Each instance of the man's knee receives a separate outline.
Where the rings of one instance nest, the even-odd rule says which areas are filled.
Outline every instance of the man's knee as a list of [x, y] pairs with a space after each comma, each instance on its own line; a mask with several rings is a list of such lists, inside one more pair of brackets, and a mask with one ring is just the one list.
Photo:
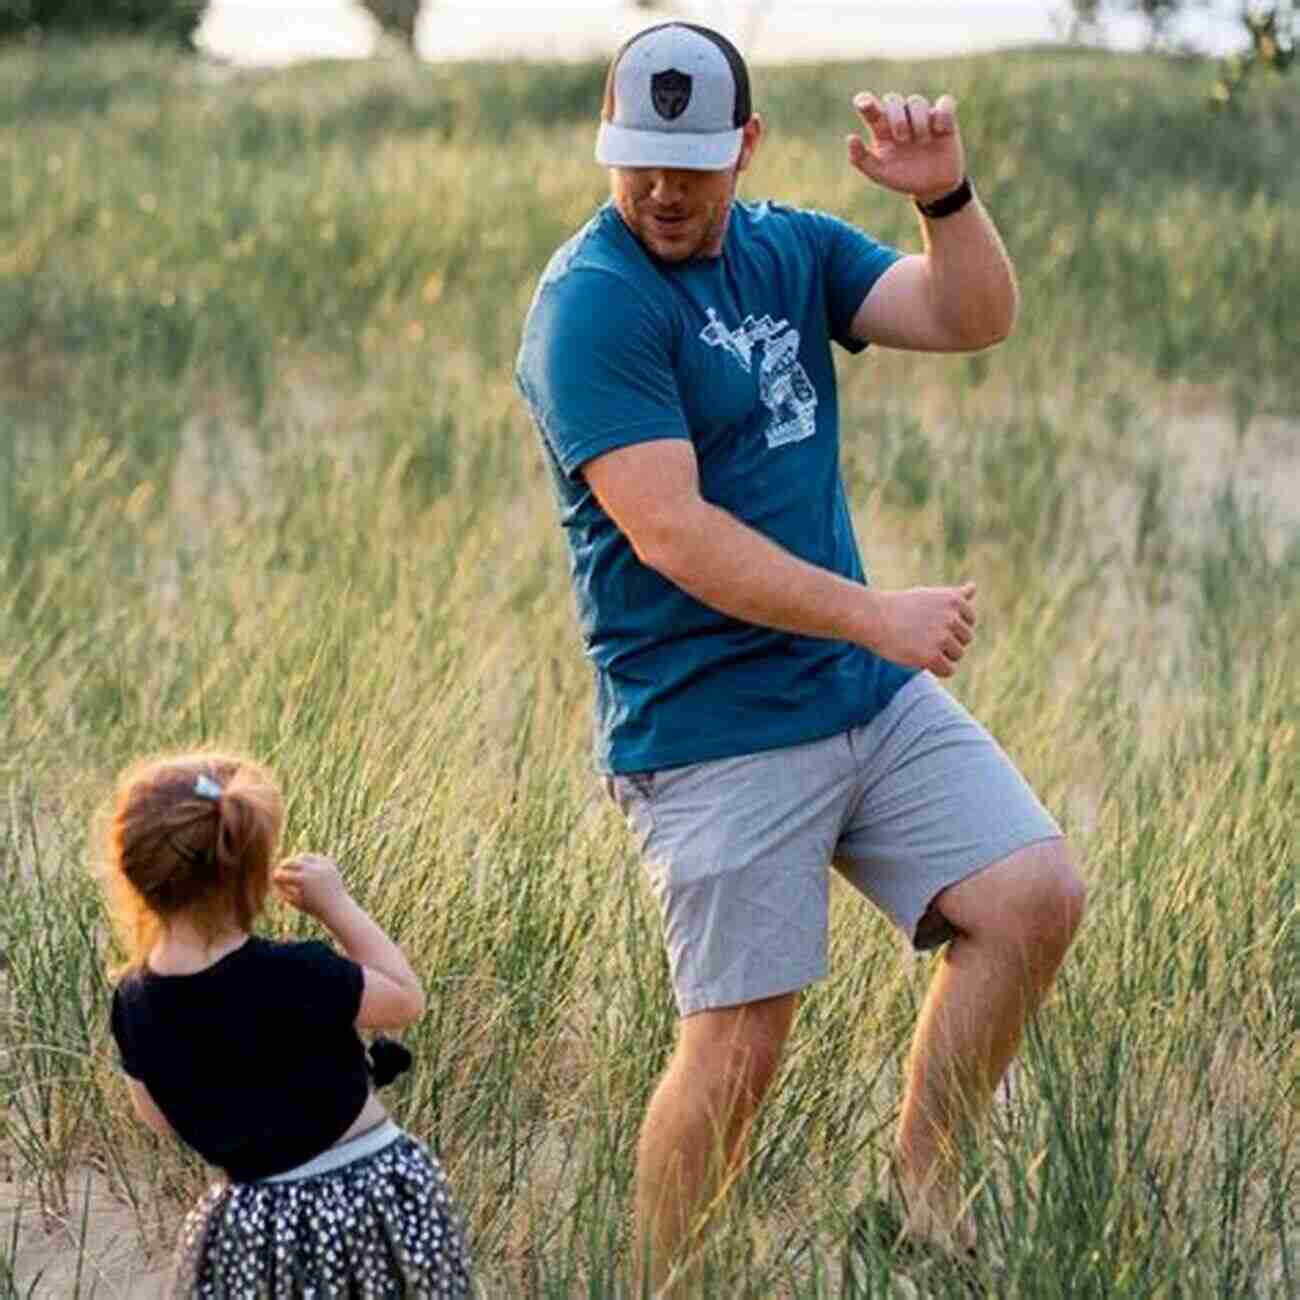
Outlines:
[[1008, 873], [1004, 901], [1004, 922], [1007, 942], [1019, 942], [1059, 959], [1063, 957], [1080, 925], [1086, 905], [1086, 887], [1075, 865], [1068, 846], [1062, 838], [1030, 846], [1020, 853], [1019, 873]]
[[1063, 950], [1069, 946], [1083, 918], [1087, 900], [1087, 887], [1077, 868], [1067, 842], [1062, 838], [1030, 847], [1036, 858], [1036, 868], [1032, 877], [1026, 906], [1028, 924], [1033, 932], [1042, 934], [1045, 939], [1055, 939]]
[[1065, 840], [1055, 841], [1059, 854], [1055, 886], [1056, 892], [1056, 905], [1066, 931], [1065, 940], [1067, 945], [1072, 940], [1082, 921], [1087, 907], [1088, 887], [1078, 869]]
[[1065, 839], [1052, 839], [1029, 845], [944, 892], [939, 901], [944, 916], [962, 932], [977, 939], [983, 937], [1009, 945], [1025, 945], [1033, 949], [1064, 954], [1079, 927], [1086, 907], [1087, 890]]

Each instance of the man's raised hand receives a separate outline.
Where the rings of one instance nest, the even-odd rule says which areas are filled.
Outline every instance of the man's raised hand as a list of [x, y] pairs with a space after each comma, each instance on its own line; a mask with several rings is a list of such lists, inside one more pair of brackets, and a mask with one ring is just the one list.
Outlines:
[[866, 177], [886, 188], [927, 202], [954, 191], [965, 176], [965, 162], [953, 95], [943, 94], [933, 105], [920, 94], [905, 96], [892, 92], [880, 98], [866, 91], [855, 96], [853, 103], [868, 131], [867, 139], [855, 133], [847, 138], [850, 163]]

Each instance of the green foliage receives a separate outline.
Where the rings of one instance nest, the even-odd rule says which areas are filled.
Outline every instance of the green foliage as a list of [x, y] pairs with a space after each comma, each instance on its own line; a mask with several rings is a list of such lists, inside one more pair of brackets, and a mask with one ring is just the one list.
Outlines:
[[1259, 74], [1277, 76], [1287, 72], [1293, 62], [1295, 49], [1295, 12], [1292, 2], [1243, 11], [1242, 20], [1249, 38], [1249, 45], [1245, 52], [1232, 55], [1221, 62], [1219, 79], [1215, 83], [1210, 96], [1211, 107], [1218, 110], [1238, 107], [1248, 86]]
[[[9, 50], [0, 61], [0, 918], [0, 1129], [19, 1211], [0, 1231], [0, 1295], [148, 1294], [129, 1262], [164, 1261], [179, 1216], [207, 1171], [133, 1121], [105, 1027], [110, 941], [91, 871], [100, 850], [92, 819], [120, 766], [142, 753], [221, 740], [272, 764], [289, 795], [286, 848], [336, 852], [361, 900], [399, 937], [427, 984], [430, 1011], [408, 1037], [417, 1065], [387, 1096], [400, 1122], [439, 1147], [466, 1212], [486, 1295], [607, 1298], [627, 1257], [627, 1202], [639, 1117], [675, 1032], [655, 903], [618, 816], [588, 772], [590, 699], [549, 481], [510, 376], [523, 312], [546, 259], [604, 197], [590, 151], [599, 67], [332, 65], [206, 82], [194, 64], [133, 43]], [[1300, 527], [1292, 495], [1300, 382], [1293, 360], [1300, 107], [1260, 82], [1229, 132], [1205, 131], [1202, 64], [1079, 53], [756, 72], [756, 96], [770, 128], [745, 191], [837, 211], [907, 249], [918, 245], [908, 205], [866, 189], [842, 159], [853, 90], [901, 82], [957, 92], [974, 177], [1017, 262], [1024, 308], [1013, 338], [977, 359], [873, 351], [841, 362], [842, 452], [867, 564], [882, 585], [977, 579], [981, 632], [954, 685], [1066, 824], [1092, 891], [1086, 928], [972, 1163], [986, 1292], [1011, 1299], [1288, 1295], [1300, 1280], [1292, 1207], [1300, 1171], [1300, 959], [1295, 808], [1300, 792]], [[887, 1146], [906, 1046], [928, 972], [859, 901], [835, 891], [829, 979], [809, 992], [752, 1156], [701, 1261], [702, 1295], [829, 1299], [850, 1270], [884, 1295], [891, 1264], [878, 1241], [845, 1248]], [[305, 933], [302, 919], [273, 907], [268, 930]]]
[[189, 47], [206, 11], [208, 0], [0, 0], [0, 40], [60, 33], [84, 36], [105, 33], [154, 36]]

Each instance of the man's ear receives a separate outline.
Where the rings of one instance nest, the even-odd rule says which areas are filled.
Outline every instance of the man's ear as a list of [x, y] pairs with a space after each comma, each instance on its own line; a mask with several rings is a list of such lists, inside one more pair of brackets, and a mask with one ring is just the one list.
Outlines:
[[763, 125], [761, 117], [755, 113], [744, 126], [741, 150], [737, 163], [737, 171], [743, 171], [748, 167], [757, 149], [763, 133]]

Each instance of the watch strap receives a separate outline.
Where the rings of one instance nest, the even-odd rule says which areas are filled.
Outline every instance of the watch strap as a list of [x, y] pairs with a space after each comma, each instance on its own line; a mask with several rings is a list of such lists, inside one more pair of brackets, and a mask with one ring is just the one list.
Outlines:
[[922, 215], [928, 218], [940, 218], [952, 215], [967, 205], [974, 196], [974, 192], [969, 177], [964, 177], [959, 185], [953, 190], [937, 199], [926, 202], [914, 199], [915, 206]]

